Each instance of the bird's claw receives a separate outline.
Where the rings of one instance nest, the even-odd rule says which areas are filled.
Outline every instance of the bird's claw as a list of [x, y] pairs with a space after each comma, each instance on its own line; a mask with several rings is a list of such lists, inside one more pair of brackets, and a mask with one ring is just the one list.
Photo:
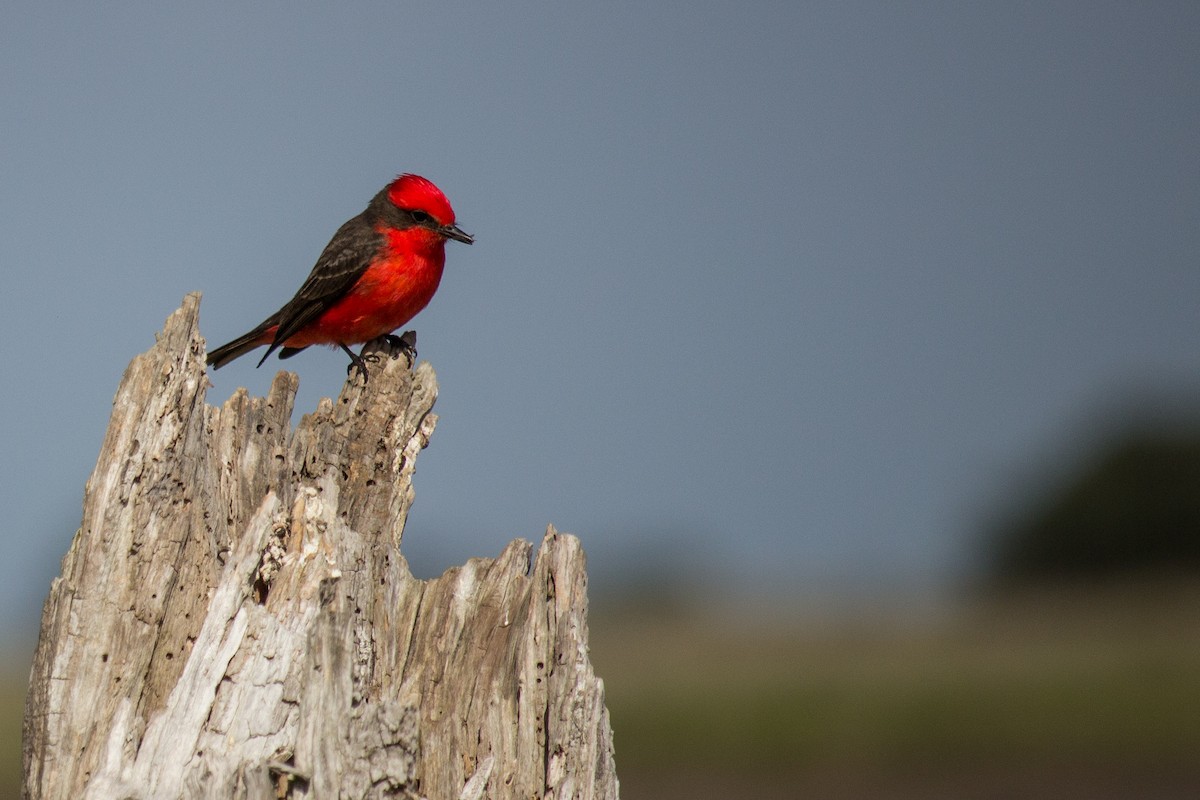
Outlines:
[[357, 356], [347, 366], [347, 376], [349, 377], [356, 368], [362, 377], [365, 384], [369, 379], [369, 373], [366, 364], [367, 359]]
[[[367, 363], [377, 363], [382, 359], [377, 352], [366, 352], [371, 343], [364, 345], [361, 352], [357, 354], [344, 344], [338, 343], [351, 359], [347, 367], [348, 377], [355, 368], [362, 375], [364, 383], [368, 381], [369, 377]], [[410, 370], [415, 362], [417, 354], [415, 346], [416, 338], [416, 332], [410, 330], [399, 336], [387, 334], [379, 338], [397, 350], [406, 357]]]
[[363, 379], [364, 385], [369, 379], [369, 375], [366, 363], [366, 359], [360, 354], [355, 353], [347, 346], [343, 343], [339, 342], [339, 346], [350, 357], [350, 362], [347, 366], [347, 376], [350, 376], [352, 370], [357, 369]]
[[397, 348], [405, 355], [410, 369], [414, 365], [417, 357], [416, 342], [416, 334], [415, 330], [409, 330], [398, 336], [391, 334], [387, 334], [383, 337], [388, 344], [395, 348]]

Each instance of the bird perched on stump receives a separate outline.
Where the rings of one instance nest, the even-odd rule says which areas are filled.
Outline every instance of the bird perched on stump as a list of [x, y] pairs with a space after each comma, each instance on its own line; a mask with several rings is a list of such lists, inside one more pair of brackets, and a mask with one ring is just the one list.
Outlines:
[[341, 226], [318, 259], [309, 276], [291, 300], [249, 332], [210, 352], [206, 361], [216, 369], [263, 344], [268, 346], [257, 367], [278, 349], [280, 358], [289, 358], [309, 346], [318, 344], [338, 346], [351, 357], [347, 370], [356, 369], [367, 378], [365, 359], [348, 347], [384, 337], [414, 353], [415, 334], [409, 332], [400, 338], [389, 334], [407, 322], [426, 306], [438, 288], [445, 262], [444, 244], [448, 238], [471, 245], [475, 239], [457, 226], [453, 209], [444, 194], [429, 179], [406, 173], [396, 178], [375, 196], [364, 211]]

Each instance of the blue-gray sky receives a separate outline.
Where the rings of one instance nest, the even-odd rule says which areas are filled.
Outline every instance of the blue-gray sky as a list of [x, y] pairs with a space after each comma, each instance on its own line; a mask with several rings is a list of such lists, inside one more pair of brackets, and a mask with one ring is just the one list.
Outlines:
[[[451, 245], [442, 289], [412, 326], [441, 380], [440, 427], [420, 463], [406, 547], [428, 572], [539, 533], [547, 522], [582, 535], [597, 577], [630, 567], [654, 572], [671, 558], [752, 586], [935, 584], [955, 578], [983, 514], [1030, 468], [1061, 452], [1100, 410], [1156, 390], [1200, 394], [1200, 6], [1194, 3], [935, 3], [457, 4], [451, 3], [75, 4], [9, 3], [0, 32], [0, 256], [5, 278], [3, 325], [5, 530], [0, 535], [0, 604], [12, 610], [3, 630], [30, 626], [78, 522], [83, 483], [94, 464], [119, 376], [188, 291], [203, 291], [202, 328], [212, 347], [250, 327], [292, 295], [333, 231], [397, 172], [420, 172], [444, 188], [476, 246]], [[286, 364], [301, 374], [300, 410], [341, 388], [344, 355], [311, 351]], [[247, 358], [215, 374], [209, 402], [220, 402], [240, 384], [262, 394], [279, 362], [256, 371]]]

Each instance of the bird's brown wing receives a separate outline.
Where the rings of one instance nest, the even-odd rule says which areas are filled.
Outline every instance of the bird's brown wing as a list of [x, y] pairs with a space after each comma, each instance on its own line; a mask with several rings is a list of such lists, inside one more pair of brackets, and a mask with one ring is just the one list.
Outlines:
[[291, 336], [318, 318], [348, 292], [363, 274], [382, 246], [382, 236], [361, 214], [342, 225], [325, 248], [307, 278], [294, 297], [273, 316], [278, 326], [272, 342], [261, 360], [260, 365]]

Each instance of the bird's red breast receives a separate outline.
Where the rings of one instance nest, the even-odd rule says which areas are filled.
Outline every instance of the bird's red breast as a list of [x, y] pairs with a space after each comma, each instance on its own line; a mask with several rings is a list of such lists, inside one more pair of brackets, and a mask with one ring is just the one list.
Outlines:
[[[316, 344], [363, 343], [391, 332], [409, 321], [429, 303], [439, 286], [445, 262], [444, 239], [424, 228], [382, 229], [383, 247], [348, 293], [328, 309], [312, 323], [291, 336], [284, 344], [289, 347], [302, 347]], [[263, 341], [270, 342], [274, 336], [274, 329], [267, 331]]]

